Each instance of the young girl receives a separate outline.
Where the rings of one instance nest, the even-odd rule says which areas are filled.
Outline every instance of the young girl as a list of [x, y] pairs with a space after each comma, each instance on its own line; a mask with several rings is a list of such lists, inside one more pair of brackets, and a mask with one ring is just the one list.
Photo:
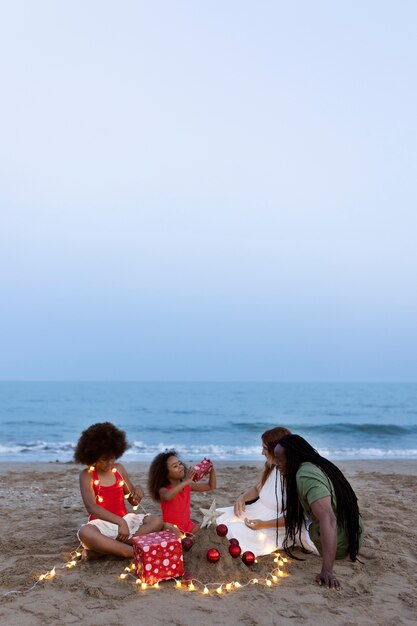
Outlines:
[[190, 491], [198, 492], [210, 491], [216, 488], [216, 476], [214, 468], [210, 471], [208, 483], [192, 482], [195, 472], [191, 467], [186, 471], [184, 464], [177, 457], [175, 450], [170, 450], [157, 455], [152, 462], [149, 473], [148, 488], [153, 499], [160, 502], [162, 511], [163, 520], [176, 526], [184, 533], [195, 533], [201, 526], [190, 519]]
[[84, 548], [82, 558], [87, 559], [97, 558], [106, 554], [112, 554], [123, 557], [133, 557], [133, 549], [131, 545], [132, 535], [142, 535], [163, 529], [164, 524], [160, 516], [126, 513], [125, 498], [134, 506], [138, 505], [145, 494], [140, 486], [135, 487], [131, 482], [123, 465], [115, 462], [128, 448], [125, 433], [108, 422], [94, 424], [83, 432], [77, 444], [74, 455], [75, 461], [89, 466], [80, 473], [80, 488], [82, 497], [89, 516], [88, 522], [79, 529], [78, 536]]

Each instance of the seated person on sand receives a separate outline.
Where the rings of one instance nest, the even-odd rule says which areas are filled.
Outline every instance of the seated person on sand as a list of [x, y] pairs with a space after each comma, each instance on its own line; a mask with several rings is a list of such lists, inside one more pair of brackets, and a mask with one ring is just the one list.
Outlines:
[[[282, 549], [285, 533], [282, 500], [286, 498], [282, 491], [281, 482], [282, 478], [275, 461], [274, 450], [277, 443], [284, 436], [290, 434], [289, 430], [283, 427], [277, 427], [264, 432], [262, 436], [262, 453], [266, 458], [264, 470], [259, 482], [240, 496], [233, 507], [221, 508], [216, 509], [224, 513], [217, 520], [217, 524], [226, 524], [228, 528], [227, 539], [238, 538], [242, 552], [249, 550], [257, 556], [267, 555], [277, 549]], [[294, 546], [302, 546], [306, 550], [318, 554], [316, 549], [309, 536], [306, 526], [304, 522], [301, 534], [295, 541]]]
[[276, 463], [284, 479], [284, 487], [286, 491], [286, 505], [284, 513], [286, 532], [283, 546], [291, 557], [289, 549], [304, 527], [304, 513], [310, 515], [313, 521], [309, 527], [309, 535], [323, 558], [321, 571], [316, 577], [316, 583], [339, 590], [341, 585], [333, 573], [334, 560], [349, 556], [352, 561], [356, 560], [363, 537], [363, 525], [360, 515], [356, 496], [351, 486], [340, 470], [332, 463], [323, 457], [304, 439], [297, 435], [287, 435], [280, 440], [275, 449]]
[[135, 535], [142, 535], [167, 528], [179, 534], [177, 530], [163, 523], [161, 518], [154, 515], [127, 513], [125, 503], [125, 495], [132, 506], [138, 505], [144, 494], [140, 486], [133, 486], [123, 465], [115, 462], [128, 448], [125, 433], [108, 422], [94, 424], [83, 432], [77, 444], [74, 455], [74, 461], [90, 466], [80, 472], [80, 488], [82, 497], [89, 516], [88, 522], [81, 527], [78, 533], [78, 537], [84, 549], [82, 555], [83, 559], [97, 558], [109, 554], [129, 558], [133, 557], [131, 538]]
[[196, 471], [192, 468], [186, 469], [184, 465], [179, 459], [175, 450], [168, 450], [157, 455], [153, 460], [150, 467], [148, 481], [148, 489], [153, 499], [160, 503], [163, 520], [177, 527], [184, 533], [194, 534], [200, 529], [200, 525], [191, 519], [190, 504], [190, 492], [200, 492], [211, 491], [216, 488], [216, 474], [213, 466], [210, 471], [208, 483], [192, 482]]

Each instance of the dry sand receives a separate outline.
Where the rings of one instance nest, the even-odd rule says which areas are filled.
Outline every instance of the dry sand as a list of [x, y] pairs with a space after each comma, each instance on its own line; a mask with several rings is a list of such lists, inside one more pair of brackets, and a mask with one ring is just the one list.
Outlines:
[[[304, 561], [289, 561], [284, 568], [289, 575], [271, 588], [253, 584], [225, 594], [205, 596], [198, 592], [176, 589], [171, 581], [162, 584], [160, 589], [138, 590], [132, 578], [119, 581], [118, 576], [129, 561], [107, 558], [89, 563], [80, 563], [71, 569], [61, 567], [69, 558], [70, 552], [77, 547], [76, 530], [86, 518], [78, 488], [79, 467], [73, 464], [33, 463], [0, 464], [1, 483], [0, 492], [1, 513], [0, 614], [1, 623], [9, 626], [72, 624], [117, 626], [122, 625], [234, 625], [331, 624], [350, 625], [359, 624], [386, 625], [417, 624], [417, 539], [414, 503], [417, 493], [417, 461], [355, 461], [338, 463], [351, 482], [358, 496], [367, 530], [361, 556], [363, 564], [339, 561], [334, 569], [344, 588], [339, 592], [319, 588], [313, 580], [320, 567], [319, 557], [307, 556]], [[240, 493], [258, 479], [261, 463], [217, 464], [219, 486], [215, 494], [217, 506], [230, 505]], [[134, 481], [146, 485], [146, 465], [137, 463], [125, 464]], [[192, 494], [193, 517], [200, 518], [199, 506], [208, 507], [214, 494]], [[57, 573], [55, 578], [41, 582], [31, 589], [37, 575], [50, 571], [55, 564]], [[147, 496], [142, 503], [148, 512], [157, 514], [158, 508]], [[191, 551], [186, 557], [186, 567], [195, 569], [196, 558]], [[268, 561], [262, 560], [256, 575], [262, 575], [270, 569]], [[213, 565], [219, 575], [230, 576], [230, 559], [226, 569]], [[236, 563], [236, 579], [243, 575], [240, 562]], [[207, 563], [203, 560], [200, 576], [207, 576]], [[205, 536], [201, 541], [212, 541]]]

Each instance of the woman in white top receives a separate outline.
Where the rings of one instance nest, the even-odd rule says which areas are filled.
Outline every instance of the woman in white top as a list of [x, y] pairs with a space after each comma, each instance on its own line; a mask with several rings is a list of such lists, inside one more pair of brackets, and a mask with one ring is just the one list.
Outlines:
[[[274, 450], [280, 439], [286, 435], [291, 434], [289, 430], [283, 427], [277, 427], [264, 432], [262, 436], [262, 454], [266, 457], [266, 461], [263, 473], [259, 482], [240, 496], [233, 507], [220, 508], [216, 510], [224, 513], [217, 520], [217, 524], [226, 524], [228, 528], [227, 539], [236, 538], [239, 542], [242, 552], [249, 550], [257, 556], [265, 555], [282, 548], [282, 543], [285, 536], [285, 526], [282, 508], [282, 499], [285, 507], [285, 494], [282, 489], [280, 473], [276, 466]], [[317, 551], [309, 536], [307, 527], [301, 532], [301, 541], [296, 545], [302, 545], [306, 549], [317, 554]]]

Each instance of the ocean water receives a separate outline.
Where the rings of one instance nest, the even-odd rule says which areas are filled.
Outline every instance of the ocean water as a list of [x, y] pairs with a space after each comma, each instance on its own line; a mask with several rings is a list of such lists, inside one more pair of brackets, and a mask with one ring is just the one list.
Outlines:
[[72, 458], [74, 446], [82, 430], [97, 421], [111, 421], [126, 432], [131, 446], [124, 456], [124, 461], [137, 460], [148, 461], [162, 449], [174, 447], [185, 461], [208, 456], [214, 460], [260, 460], [260, 437], [263, 431], [281, 424], [304, 437], [325, 456], [333, 460], [417, 458], [417, 384], [231, 383], [50, 382], [0, 382], [0, 460], [5, 461], [67, 461]]

